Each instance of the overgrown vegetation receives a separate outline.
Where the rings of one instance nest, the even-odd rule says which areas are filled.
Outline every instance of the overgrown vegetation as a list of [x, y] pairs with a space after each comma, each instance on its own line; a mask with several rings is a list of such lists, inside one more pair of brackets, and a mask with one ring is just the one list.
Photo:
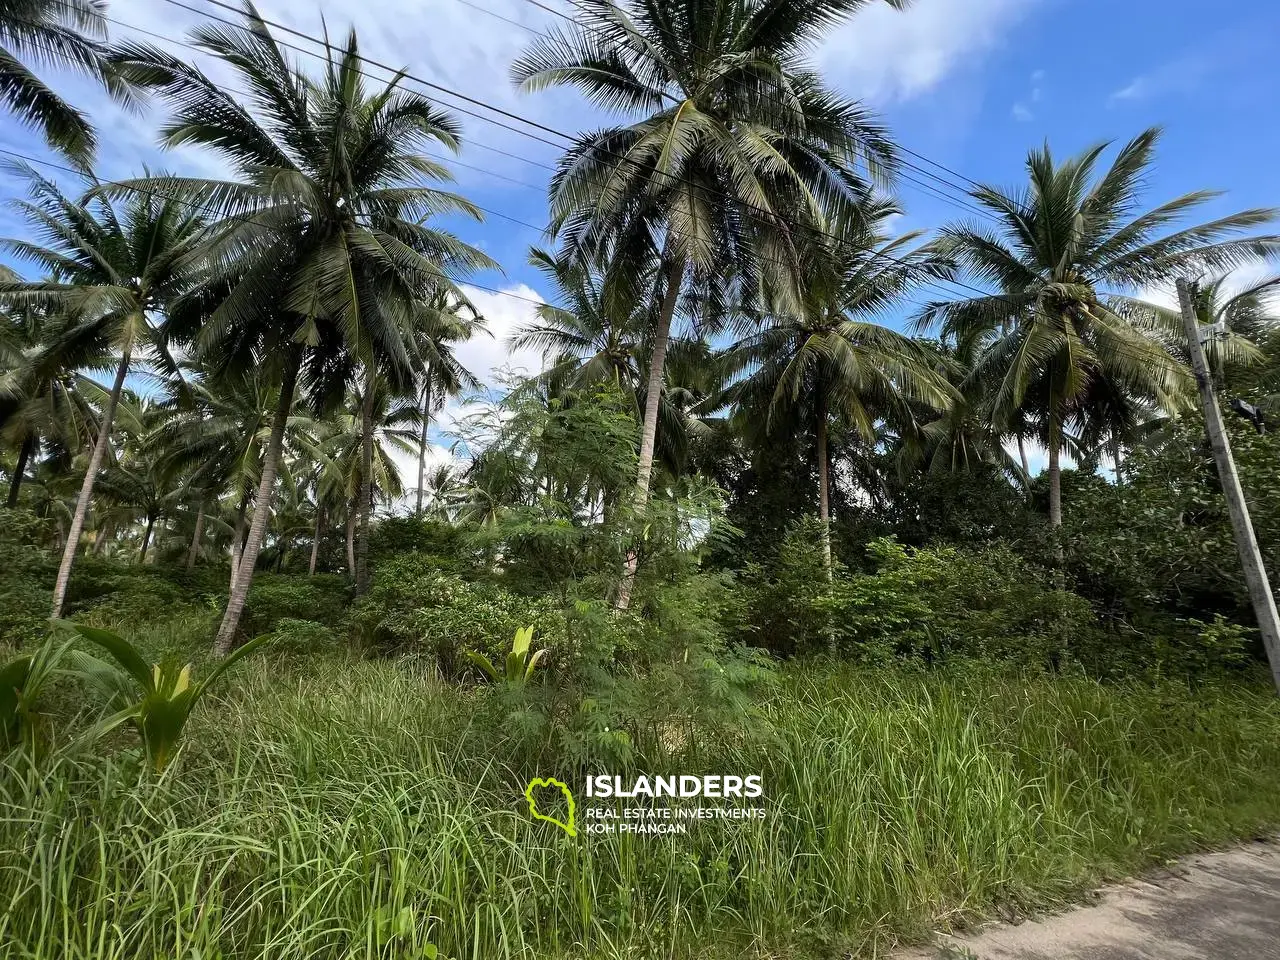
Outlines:
[[[536, 39], [512, 67], [526, 92], [567, 84], [616, 114], [616, 124], [572, 142], [549, 185], [550, 248], [529, 251], [548, 293], [512, 344], [542, 352], [542, 370], [484, 383], [460, 362], [459, 346], [486, 326], [463, 282], [497, 264], [435, 222], [482, 211], [445, 187], [462, 126], [402, 77], [373, 81], [353, 32], [309, 72], [255, 12], [192, 31], [193, 60], [142, 43], [100, 43], [98, 7], [70, 19], [29, 3], [35, 32], [121, 97], [155, 100], [164, 144], [207, 150], [226, 180], [155, 173], [111, 183], [16, 168], [24, 230], [3, 248], [36, 272], [0, 274], [0, 468], [9, 484], [0, 540], [0, 945], [32, 960], [178, 958], [516, 960], [868, 957], [941, 925], [1061, 904], [1101, 878], [1280, 825], [1280, 720], [1192, 387], [1180, 317], [1135, 295], [1206, 275], [1194, 301], [1219, 392], [1269, 414], [1280, 378], [1276, 277], [1236, 283], [1280, 254], [1267, 208], [1193, 223], [1205, 192], [1147, 205], [1158, 131], [1064, 159], [1032, 150], [1021, 192], [976, 186], [965, 201], [986, 220], [896, 237], [898, 148], [869, 111], [829, 88], [801, 54], [861, 3], [585, 0], [558, 40]], [[741, 775], [760, 777], [762, 819], [695, 820], [679, 835], [567, 835], [523, 806], [534, 777]], [[1280, 439], [1236, 417], [1230, 433], [1268, 567], [1280, 560]], [[17, 66], [18, 112], [82, 166], [92, 161], [87, 121]], [[23, 35], [5, 9], [0, 39]]]
[[[4, 941], [32, 955], [90, 959], [213, 953], [279, 958], [418, 955], [429, 941], [451, 957], [829, 956], [856, 953], [999, 908], [1019, 913], [1061, 903], [1086, 885], [1180, 850], [1246, 835], [1274, 821], [1280, 762], [1280, 711], [1266, 692], [1214, 685], [1192, 697], [1181, 684], [1118, 684], [968, 666], [895, 674], [838, 666], [787, 671], [755, 722], [732, 735], [657, 741], [611, 771], [759, 771], [767, 787], [768, 821], [696, 823], [685, 836], [571, 838], [528, 817], [521, 804], [524, 782], [547, 761], [529, 762], [511, 729], [477, 722], [475, 698], [404, 664], [322, 657], [291, 669], [253, 658], [238, 666], [232, 688], [196, 718], [180, 770], [140, 781], [129, 760], [59, 759], [37, 767], [21, 753], [6, 759], [0, 781], [0, 845], [23, 856], [0, 880]], [[572, 777], [573, 766], [562, 758], [556, 774]]]

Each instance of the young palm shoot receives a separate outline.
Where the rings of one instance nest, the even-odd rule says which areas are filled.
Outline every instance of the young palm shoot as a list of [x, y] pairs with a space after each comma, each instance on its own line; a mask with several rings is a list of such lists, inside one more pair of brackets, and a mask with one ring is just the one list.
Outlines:
[[511, 650], [507, 655], [505, 663], [505, 674], [500, 674], [489, 658], [482, 653], [467, 650], [467, 657], [492, 683], [504, 683], [515, 686], [523, 686], [529, 683], [537, 666], [547, 653], [546, 649], [530, 652], [530, 646], [534, 631], [533, 625], [516, 630]]
[[151, 768], [157, 774], [162, 773], [176, 754], [186, 725], [196, 705], [204, 694], [229, 667], [270, 640], [270, 635], [261, 636], [241, 646], [219, 661], [208, 677], [194, 685], [191, 679], [192, 664], [148, 664], [136, 647], [123, 638], [109, 631], [65, 621], [56, 621], [58, 625], [68, 628], [106, 651], [136, 685], [137, 700], [105, 718], [84, 735], [83, 740], [89, 743], [125, 723], [131, 723], [138, 732]]

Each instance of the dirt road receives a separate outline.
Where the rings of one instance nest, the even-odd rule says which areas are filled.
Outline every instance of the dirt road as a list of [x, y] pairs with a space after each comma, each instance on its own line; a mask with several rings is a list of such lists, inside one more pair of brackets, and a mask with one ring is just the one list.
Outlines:
[[1103, 890], [1100, 902], [1039, 921], [1016, 925], [996, 925], [970, 937], [938, 937], [939, 947], [905, 954], [903, 960], [934, 960], [938, 958], [976, 958], [980, 960], [1280, 960], [1280, 843], [1255, 843], [1227, 852], [1194, 856], [1148, 878], [1131, 881]]

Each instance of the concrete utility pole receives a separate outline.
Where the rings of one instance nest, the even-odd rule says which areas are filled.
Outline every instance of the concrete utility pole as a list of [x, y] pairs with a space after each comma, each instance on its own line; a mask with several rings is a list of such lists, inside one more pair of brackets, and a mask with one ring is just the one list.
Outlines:
[[1226, 499], [1248, 589], [1263, 640], [1276, 689], [1280, 694], [1280, 620], [1242, 490], [1200, 340], [1199, 325], [1195, 312], [1193, 286], [1183, 279], [1177, 279], [1177, 289], [1192, 367], [1202, 399], [1208, 435], [1217, 467], [1221, 486]]

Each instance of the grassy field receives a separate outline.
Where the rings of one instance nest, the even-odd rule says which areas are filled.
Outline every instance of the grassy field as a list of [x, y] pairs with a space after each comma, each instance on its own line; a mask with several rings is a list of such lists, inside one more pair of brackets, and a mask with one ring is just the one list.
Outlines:
[[328, 658], [310, 662], [263, 657], [240, 664], [231, 684], [204, 704], [182, 756], [159, 780], [138, 774], [127, 753], [99, 756], [10, 757], [0, 771], [0, 941], [7, 957], [78, 960], [421, 957], [494, 958], [817, 957], [866, 956], [939, 923], [959, 924], [997, 909], [1029, 910], [1061, 902], [1101, 877], [1133, 870], [1164, 856], [1252, 834], [1280, 821], [1280, 704], [1262, 688], [1123, 685], [969, 668], [928, 673], [793, 667], [769, 700], [760, 727], [714, 743], [695, 734], [659, 765], [678, 772], [757, 773], [765, 779], [764, 822], [699, 821], [684, 836], [570, 836], [528, 816], [521, 792], [530, 773], [577, 777], [578, 771], [528, 768], [510, 757], [501, 732], [477, 721], [480, 696], [443, 685], [408, 664]]

